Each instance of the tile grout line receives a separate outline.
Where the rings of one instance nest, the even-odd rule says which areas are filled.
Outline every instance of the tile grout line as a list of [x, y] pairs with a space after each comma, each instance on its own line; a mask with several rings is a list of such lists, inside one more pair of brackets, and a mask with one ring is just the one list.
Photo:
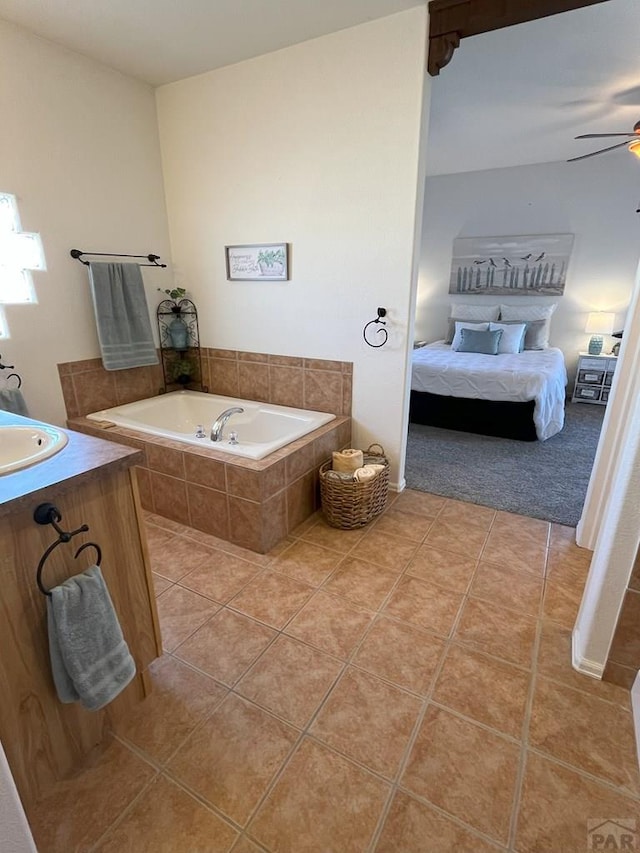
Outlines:
[[526, 768], [529, 731], [536, 686], [538, 658], [542, 631], [542, 619], [537, 618], [536, 634], [532, 651], [532, 664], [527, 702], [521, 732], [521, 745], [512, 800], [512, 807], [508, 836], [508, 846], [510, 850], [515, 848], [517, 828]]
[[[545, 550], [545, 571], [543, 577], [543, 594], [541, 598], [539, 611], [537, 616], [536, 635], [533, 650], [533, 665], [531, 669], [531, 679], [527, 704], [527, 708], [523, 725], [523, 739], [515, 792], [512, 817], [513, 832], [515, 836], [515, 830], [520, 802], [521, 792], [526, 760], [527, 749], [544, 757], [561, 766], [565, 766], [569, 769], [608, 787], [613, 789], [617, 793], [633, 798], [633, 794], [627, 792], [598, 777], [593, 776], [574, 767], [545, 754], [535, 749], [530, 749], [528, 745], [528, 730], [537, 680], [539, 676], [537, 671], [538, 659], [544, 614], [543, 610], [546, 587], [548, 579], [547, 575], [548, 571], [546, 564], [550, 550], [551, 526], [550, 524], [547, 530], [547, 542]], [[386, 613], [383, 609], [387, 604], [390, 597], [397, 588], [402, 578], [407, 576], [409, 567], [414, 559], [418, 549], [425, 544], [425, 540], [428, 535], [428, 530], [419, 543], [416, 543], [413, 555], [405, 567], [395, 581], [393, 585], [375, 612], [374, 616], [367, 627], [357, 644], [353, 647], [349, 656], [344, 662], [339, 674], [338, 674], [319, 705], [294, 745], [290, 754], [277, 775], [280, 776], [284, 769], [284, 765], [288, 764], [303, 738], [308, 735], [311, 740], [316, 741], [316, 737], [308, 731], [311, 726], [324, 707], [334, 689], [343, 677], [349, 666], [352, 666], [357, 669], [361, 669], [354, 661], [354, 657], [380, 617], [385, 617], [402, 624], [406, 624], [418, 630], [423, 630], [438, 639], [443, 639], [438, 635], [433, 635], [426, 629], [422, 629], [405, 620], [401, 620]], [[430, 698], [433, 694], [435, 686], [443, 667], [449, 650], [454, 643], [455, 631], [459, 622], [466, 603], [472, 597], [470, 592], [473, 580], [478, 569], [478, 565], [482, 558], [486, 548], [491, 529], [492, 529], [497, 518], [495, 513], [487, 534], [479, 556], [476, 561], [476, 565], [472, 574], [466, 590], [462, 597], [462, 601], [459, 607], [451, 632], [448, 637], [444, 639], [443, 647], [438, 665], [432, 677], [430, 688], [426, 697], [419, 696], [423, 702], [423, 709], [418, 719], [423, 719], [429, 704], [433, 704], [436, 707], [442, 707], [463, 719], [467, 719], [481, 727], [485, 727], [482, 723], [457, 714], [451, 709], [441, 706]], [[289, 619], [281, 629], [275, 629], [279, 633], [270, 641], [268, 649], [279, 635], [290, 636], [284, 633], [291, 622], [308, 603], [319, 590], [323, 588], [328, 579], [335, 573], [347, 557], [353, 554], [358, 542], [355, 542], [347, 552], [336, 552], [341, 554], [341, 558], [333, 571], [325, 578], [320, 586], [316, 587], [310, 597]], [[396, 780], [392, 784], [392, 790], [386, 810], [387, 814], [390, 807], [395, 790], [402, 789], [399, 780], [406, 764], [410, 751], [414, 747], [407, 745], [406, 754], [404, 759], [401, 763], [401, 767], [396, 776]], [[318, 740], [323, 746], [340, 755], [351, 762], [361, 767], [368, 772], [377, 775], [375, 771], [363, 764], [362, 765], [356, 760], [341, 752], [330, 745]], [[384, 678], [373, 673], [368, 674], [396, 688], [415, 696], [412, 692], [393, 682], [385, 682]], [[275, 781], [272, 782], [252, 816], [247, 822], [248, 823], [255, 817], [255, 813], [261, 808], [265, 798], [275, 785]], [[336, 657], [330, 653], [316, 647], [304, 640], [293, 637], [292, 639], [330, 656]], [[271, 560], [266, 566], [256, 564], [263, 573], [268, 568], [272, 570], [277, 571], [273, 566], [279, 555]], [[358, 607], [362, 607], [362, 605], [352, 601], [339, 593], [327, 590], [324, 591], [339, 597], [351, 604]], [[266, 648], [235, 683], [236, 685], [255, 664], [266, 650]], [[380, 835], [384, 826], [385, 817], [381, 816], [380, 828], [378, 832], [374, 834], [372, 845], [376, 840], [376, 835]], [[591, 695], [561, 682], [556, 682], [568, 689], [574, 690], [582, 695]], [[442, 814], [462, 825], [464, 823], [453, 816], [442, 810]], [[492, 659], [494, 656], [483, 650], [474, 649]], [[414, 743], [417, 736], [417, 732], [413, 733], [409, 743]], [[477, 835], [480, 835], [480, 831], [471, 826], [471, 830]], [[511, 665], [521, 668], [520, 666], [512, 661], [505, 661]], [[305, 530], [305, 533], [312, 529], [320, 522], [316, 522], [315, 524]], [[438, 807], [430, 803], [428, 804], [437, 811], [441, 811]], [[223, 686], [230, 692], [235, 692], [233, 687], [229, 690], [226, 685]], [[295, 541], [308, 541], [301, 538], [297, 539], [294, 536]], [[252, 619], [254, 618], [240, 611], [247, 618]], [[501, 732], [496, 732], [504, 737], [510, 737]], [[334, 550], [322, 545], [320, 547], [332, 551]], [[510, 833], [509, 842], [515, 842]], [[273, 714], [273, 712], [267, 709], [263, 709], [268, 713]], [[171, 583], [182, 586], [179, 581]], [[214, 618], [216, 614], [213, 614], [207, 622]], [[611, 701], [611, 704], [618, 706], [618, 703]], [[252, 702], [252, 700], [242, 697], [246, 701]], [[434, 518], [429, 528], [429, 531], [433, 525]], [[524, 741], [526, 731], [527, 737], [527, 742]], [[205, 672], [204, 674], [211, 678], [213, 677]], [[385, 510], [389, 509], [393, 504], [390, 504]], [[261, 572], [258, 572], [255, 577], [259, 576]], [[486, 727], [492, 731], [498, 731], [490, 728]], [[494, 839], [490, 839], [492, 843], [495, 843]], [[550, 680], [555, 682], [555, 679], [551, 678]], [[412, 795], [419, 799], [418, 795]], [[443, 506], [447, 505], [445, 500]], [[189, 665], [186, 661], [182, 663]], [[269, 626], [273, 631], [273, 626]], [[211, 713], [216, 713], [214, 709]], [[485, 836], [488, 840], [490, 836]], [[290, 722], [286, 721], [289, 726]], [[607, 702], [610, 700], [602, 700]], [[442, 511], [440, 510], [437, 515]]]
[[110, 833], [120, 825], [133, 810], [138, 801], [149, 791], [152, 786], [160, 777], [160, 771], [156, 771], [149, 781], [127, 805], [96, 841], [88, 847], [88, 853], [93, 853], [98, 850], [100, 845], [106, 840]]
[[[453, 638], [461, 618], [467, 595], [463, 597], [441, 652], [439, 660], [434, 670], [430, 685], [424, 696], [422, 708], [418, 715], [393, 779], [388, 797], [382, 809], [375, 829], [368, 848], [368, 853], [374, 853], [383, 831], [390, 810], [417, 739], [430, 704], [438, 680], [442, 671]], [[472, 575], [477, 571], [478, 559]]]
[[601, 776], [597, 776], [575, 765], [573, 765], [548, 753], [537, 747], [528, 745], [528, 752], [567, 770], [591, 782], [606, 788], [610, 791], [618, 796], [622, 796], [640, 803], [640, 792], [636, 794], [622, 787], [617, 786], [609, 780]]
[[[353, 647], [348, 657], [342, 663], [341, 669], [327, 690], [313, 713], [307, 721], [299, 736], [286, 759], [270, 781], [258, 802], [249, 816], [245, 825], [245, 832], [252, 840], [254, 836], [250, 835], [248, 827], [255, 818], [274, 789], [298, 750], [305, 737], [309, 737], [313, 742], [321, 742], [322, 746], [339, 755], [349, 762], [361, 767], [366, 772], [371, 774], [389, 784], [388, 780], [373, 771], [365, 765], [361, 765], [351, 757], [343, 754], [311, 734], [310, 729], [328, 701], [331, 694], [344, 675], [352, 660], [374, 625], [377, 617], [399, 582], [404, 570], [398, 576], [392, 588], [377, 609], [367, 628], [360, 639]], [[237, 681], [232, 689], [235, 695], [235, 687], [256, 664], [262, 655], [260, 655]], [[336, 572], [360, 540], [357, 540], [349, 551], [345, 553], [333, 572]], [[296, 611], [279, 632], [278, 636], [283, 635], [284, 630], [300, 611]], [[273, 711], [263, 708], [268, 713], [273, 714]], [[324, 584], [317, 588], [318, 590], [322, 588]], [[241, 694], [236, 694], [245, 699]], [[275, 642], [276, 638], [271, 642]]]

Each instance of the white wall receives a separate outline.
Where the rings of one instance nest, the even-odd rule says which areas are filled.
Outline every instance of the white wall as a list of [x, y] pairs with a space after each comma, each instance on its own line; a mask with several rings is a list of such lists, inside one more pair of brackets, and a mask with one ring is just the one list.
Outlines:
[[[408, 329], [412, 323], [411, 288], [425, 59], [426, 9], [420, 7], [161, 88], [157, 92], [161, 143], [173, 257], [179, 283], [188, 288], [200, 307], [202, 341], [206, 346], [353, 361], [355, 444], [380, 441], [393, 459], [392, 479], [397, 479], [404, 438], [403, 403]], [[285, 283], [227, 282], [225, 273], [224, 244], [290, 242], [292, 249], [291, 280]], [[380, 305], [389, 309], [390, 342], [379, 351], [365, 346], [361, 330]]]
[[[0, 136], [0, 190], [17, 195], [23, 230], [41, 232], [48, 270], [33, 274], [39, 304], [5, 307], [11, 339], [0, 343], [3, 360], [16, 365], [23, 378], [23, 388], [32, 416], [60, 424], [64, 422], [64, 408], [55, 364], [99, 355], [85, 267], [69, 258], [69, 249], [161, 254], [167, 260], [169, 246], [163, 190], [154, 95], [151, 88], [80, 56], [53, 45], [0, 20], [0, 112], [3, 130]], [[172, 284], [171, 271], [145, 270], [150, 306], [157, 304], [155, 286]]]
[[640, 524], [638, 518], [638, 507], [640, 503], [640, 278], [634, 290], [620, 355], [620, 362], [616, 370], [581, 521], [578, 527], [578, 544], [595, 549], [573, 633], [573, 660], [575, 668], [599, 678], [604, 670], [640, 542]]
[[[569, 371], [575, 366], [578, 351], [587, 349], [589, 337], [584, 331], [587, 313], [596, 310], [616, 311], [616, 328], [622, 328], [634, 283], [640, 250], [638, 235], [640, 216], [635, 212], [640, 196], [640, 165], [636, 159], [622, 151], [578, 163], [553, 163], [429, 177], [426, 184], [422, 258], [419, 281], [415, 337], [427, 340], [442, 338], [447, 328], [446, 320], [451, 302], [506, 302], [528, 305], [530, 297], [449, 296], [448, 289], [452, 244], [456, 237], [554, 233], [573, 233], [575, 238], [564, 295], [558, 299], [540, 298], [542, 302], [559, 302], [551, 322], [551, 343], [564, 351]], [[614, 339], [607, 339], [604, 345], [609, 352]]]

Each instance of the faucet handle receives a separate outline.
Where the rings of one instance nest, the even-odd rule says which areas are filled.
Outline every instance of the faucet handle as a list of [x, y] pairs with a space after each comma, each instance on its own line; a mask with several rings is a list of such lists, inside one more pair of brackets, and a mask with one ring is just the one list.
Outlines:
[[232, 445], [236, 445], [239, 443], [238, 440], [238, 433], [235, 431], [230, 431], [228, 435], [228, 443]]
[[202, 439], [206, 438], [206, 435], [204, 431], [204, 425], [202, 424], [198, 424], [196, 429], [195, 438]]

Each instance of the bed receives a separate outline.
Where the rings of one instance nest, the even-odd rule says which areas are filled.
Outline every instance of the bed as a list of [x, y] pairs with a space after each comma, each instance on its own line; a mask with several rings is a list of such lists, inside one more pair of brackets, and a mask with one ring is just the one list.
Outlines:
[[411, 422], [509, 438], [544, 441], [560, 431], [564, 423], [565, 390], [567, 375], [562, 351], [554, 347], [495, 355], [454, 351], [449, 343], [437, 342], [413, 350], [410, 416]]

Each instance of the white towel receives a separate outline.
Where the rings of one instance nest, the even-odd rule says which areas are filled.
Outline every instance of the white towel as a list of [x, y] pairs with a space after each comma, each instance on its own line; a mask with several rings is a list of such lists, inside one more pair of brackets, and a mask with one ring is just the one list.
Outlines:
[[332, 469], [337, 472], [346, 473], [352, 473], [363, 465], [363, 451], [351, 448], [340, 451], [334, 451], [332, 454]]
[[361, 482], [365, 482], [372, 479], [385, 469], [385, 465], [375, 464], [367, 464], [362, 467], [357, 469], [353, 474], [354, 480]]

